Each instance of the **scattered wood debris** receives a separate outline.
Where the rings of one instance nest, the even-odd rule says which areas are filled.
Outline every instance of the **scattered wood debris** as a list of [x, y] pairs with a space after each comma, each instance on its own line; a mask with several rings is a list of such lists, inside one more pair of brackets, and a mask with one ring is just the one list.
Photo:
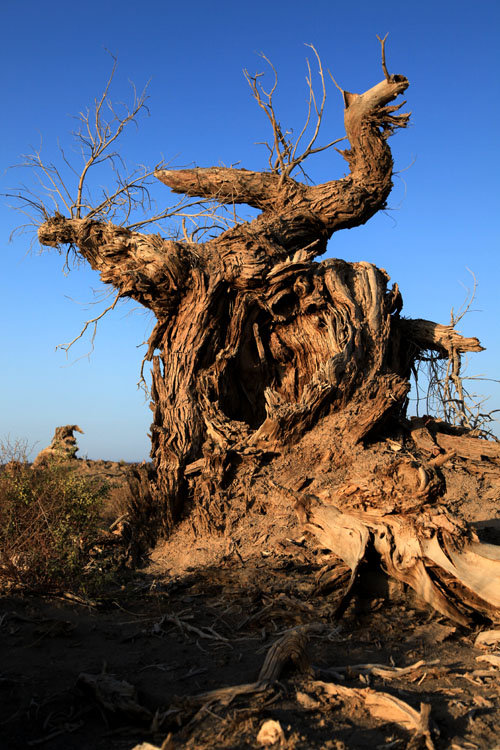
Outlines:
[[283, 669], [288, 662], [292, 662], [296, 666], [299, 671], [304, 672], [309, 669], [309, 662], [305, 652], [308, 636], [308, 632], [311, 632], [311, 625], [307, 628], [300, 628], [288, 632], [272, 645], [268, 651], [263, 665], [259, 675], [259, 681], [270, 683], [278, 679]]
[[474, 644], [476, 647], [483, 648], [487, 648], [491, 646], [495, 646], [500, 643], [500, 630], [487, 630], [479, 633], [476, 638]]
[[478, 661], [482, 661], [487, 662], [497, 667], [500, 667], [500, 654], [486, 654], [476, 657], [477, 662]]
[[369, 688], [353, 688], [320, 681], [310, 683], [312, 689], [323, 691], [328, 695], [346, 701], [356, 703], [365, 707], [374, 718], [398, 724], [405, 729], [413, 733], [416, 739], [423, 738], [426, 750], [434, 750], [434, 744], [431, 737], [430, 720], [430, 705], [421, 703], [419, 712], [400, 699], [392, 695]]
[[269, 719], [263, 723], [257, 735], [256, 739], [259, 744], [265, 747], [269, 747], [278, 743], [281, 748], [284, 744], [285, 738], [284, 732], [279, 721]]
[[327, 669], [320, 670], [323, 672], [331, 672], [337, 674], [347, 673], [352, 674], [367, 675], [371, 675], [379, 677], [385, 680], [390, 680], [411, 674], [416, 671], [423, 672], [427, 669], [439, 663], [438, 659], [430, 661], [420, 660], [406, 667], [398, 667], [380, 664], [359, 664], [344, 666], [337, 666]]

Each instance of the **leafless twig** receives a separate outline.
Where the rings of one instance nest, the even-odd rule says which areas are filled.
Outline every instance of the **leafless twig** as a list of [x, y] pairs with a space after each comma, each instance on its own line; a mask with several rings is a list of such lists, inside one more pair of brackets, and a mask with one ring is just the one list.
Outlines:
[[93, 351], [98, 322], [109, 312], [115, 308], [121, 296], [120, 291], [116, 295], [112, 304], [107, 307], [98, 315], [93, 318], [86, 321], [85, 322], [79, 334], [71, 341], [65, 344], [58, 345], [55, 349], [63, 349], [67, 353], [74, 343], [83, 337], [89, 326], [93, 326], [93, 329], [91, 339], [91, 349], [86, 356], [87, 356]]
[[[109, 222], [135, 230], [154, 223], [173, 240], [179, 229], [164, 223], [175, 219], [186, 219], [194, 223], [199, 221], [221, 232], [228, 228], [227, 206], [216, 217], [215, 200], [210, 204], [183, 196], [173, 205], [157, 210], [151, 192], [152, 186], [157, 184], [154, 173], [168, 165], [162, 162], [151, 168], [141, 165], [130, 171], [116, 149], [117, 141], [132, 124], [136, 125], [139, 117], [147, 113], [147, 85], [140, 94], [132, 84], [132, 100], [128, 106], [115, 104], [110, 95], [117, 68], [116, 58], [112, 55], [112, 68], [101, 95], [95, 99], [92, 106], [81, 111], [76, 117], [77, 125], [72, 134], [74, 151], [80, 154], [82, 160], [80, 164], [68, 158], [67, 152], [59, 143], [60, 165], [46, 159], [42, 154], [42, 143], [30, 153], [23, 156], [18, 168], [27, 168], [38, 184], [33, 187], [24, 185], [6, 195], [16, 203], [13, 207], [28, 216], [30, 228], [36, 228], [56, 212], [69, 218]], [[114, 185], [111, 190], [100, 186], [106, 183]], [[205, 220], [213, 217], [217, 219], [211, 223]], [[111, 178], [106, 180], [105, 169]]]
[[[140, 94], [132, 84], [132, 98], [129, 104], [115, 104], [110, 96], [117, 68], [116, 58], [112, 56], [112, 67], [101, 95], [95, 99], [92, 106], [82, 110], [76, 117], [76, 127], [72, 132], [72, 151], [79, 155], [81, 160], [68, 158], [69, 150], [58, 144], [60, 157], [57, 164], [45, 158], [42, 153], [43, 142], [23, 157], [17, 167], [28, 170], [34, 185], [23, 185], [6, 195], [14, 202], [13, 207], [28, 218], [23, 230], [36, 229], [53, 215], [58, 214], [69, 219], [86, 219], [104, 223], [109, 222], [137, 232], [147, 225], [155, 225], [159, 231], [170, 239], [199, 242], [225, 231], [241, 221], [232, 205], [219, 205], [216, 195], [209, 202], [182, 196], [174, 204], [158, 210], [150, 189], [158, 184], [154, 173], [168, 165], [163, 162], [150, 168], [142, 164], [130, 171], [116, 149], [118, 141], [126, 129], [137, 122], [139, 117], [147, 113], [147, 85]], [[92, 326], [91, 349], [86, 356], [92, 352], [98, 322], [117, 305], [119, 295], [102, 313], [84, 323], [81, 331], [71, 342], [58, 346], [67, 352]], [[69, 269], [68, 262], [73, 246], [66, 250], [65, 268]], [[102, 186], [107, 184], [113, 185], [110, 189]]]
[[[437, 417], [450, 424], [471, 430], [476, 436], [498, 440], [489, 426], [496, 419], [494, 415], [500, 410], [487, 411], [484, 406], [486, 398], [469, 390], [465, 384], [470, 381], [485, 380], [492, 382], [500, 382], [494, 379], [481, 376], [465, 376], [461, 354], [452, 348], [447, 358], [436, 352], [423, 352], [419, 358], [414, 373], [417, 396], [417, 415], [420, 401], [424, 401], [427, 414]], [[452, 307], [450, 315], [450, 325], [454, 328], [470, 310], [477, 291], [477, 281], [473, 272], [468, 269], [473, 279], [473, 290], [467, 290], [467, 297], [457, 314]], [[420, 375], [424, 382], [424, 395], [421, 397]]]
[[[273, 82], [269, 90], [264, 89], [262, 82], [263, 73], [249, 74], [248, 70], [243, 71], [253, 95], [259, 106], [265, 113], [270, 123], [273, 135], [272, 143], [263, 142], [269, 152], [268, 162], [271, 172], [281, 175], [284, 180], [311, 155], [325, 150], [344, 140], [345, 136], [332, 141], [323, 146], [315, 146], [324, 117], [324, 110], [327, 96], [324, 72], [321, 60], [317, 51], [313, 45], [307, 44], [314, 54], [318, 67], [317, 73], [320, 84], [320, 99], [316, 94], [310, 62], [306, 60], [307, 68], [308, 105], [304, 124], [297, 137], [293, 140], [293, 130], [283, 129], [277, 115], [273, 99], [278, 85], [278, 76], [276, 70], [268, 58], [261, 53], [262, 57], [270, 67], [273, 75]], [[309, 131], [309, 139], [304, 149], [299, 152], [299, 144]]]
[[385, 43], [388, 36], [387, 32], [382, 40], [377, 34], [377, 38], [381, 45], [382, 68], [386, 79], [389, 83], [391, 81], [391, 77], [388, 72], [386, 64], [385, 47]]

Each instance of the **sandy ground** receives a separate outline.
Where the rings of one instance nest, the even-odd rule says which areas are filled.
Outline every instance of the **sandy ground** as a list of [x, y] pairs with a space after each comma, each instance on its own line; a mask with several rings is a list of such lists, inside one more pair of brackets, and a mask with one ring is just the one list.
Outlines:
[[[399, 586], [383, 591], [361, 589], [340, 621], [335, 620], [332, 596], [315, 594], [315, 578], [327, 559], [324, 552], [302, 536], [291, 508], [277, 503], [241, 519], [223, 536], [194, 539], [189, 521], [182, 523], [172, 538], [154, 551], [147, 569], [129, 574], [105, 602], [78, 601], [65, 594], [45, 598], [24, 593], [5, 593], [0, 600], [0, 747], [19, 750], [35, 746], [52, 750], [130, 750], [143, 741], [167, 748], [263, 748], [260, 730], [270, 720], [280, 723], [273, 748], [428, 748], [465, 750], [500, 748], [500, 686], [499, 647], [475, 647], [476, 635], [491, 626], [480, 624], [471, 630], [458, 627], [413, 598]], [[475, 523], [484, 541], [500, 543], [498, 484], [455, 472], [448, 476], [449, 502], [454, 512]], [[257, 682], [268, 652], [279, 641], [312, 625], [303, 657], [289, 661], [277, 680], [253, 690], [206, 696], [205, 692]], [[422, 733], [369, 711], [363, 701], [368, 688], [395, 697], [420, 713], [422, 704], [430, 707], [430, 734]], [[340, 696], [324, 684], [359, 689]], [[392, 667], [411, 667], [402, 675]]]

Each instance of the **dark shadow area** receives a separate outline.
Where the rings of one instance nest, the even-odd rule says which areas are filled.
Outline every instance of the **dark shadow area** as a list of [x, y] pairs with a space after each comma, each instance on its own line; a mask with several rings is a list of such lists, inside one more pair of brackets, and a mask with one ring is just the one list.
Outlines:
[[[493, 743], [500, 717], [491, 699], [496, 677], [476, 676], [478, 665], [472, 636], [402, 593], [389, 599], [386, 589], [375, 592], [361, 587], [340, 622], [334, 621], [335, 597], [314, 595], [315, 580], [323, 566], [322, 553], [286, 539], [270, 556], [263, 547], [244, 560], [231, 550], [216, 565], [195, 568], [183, 575], [157, 578], [148, 572], [134, 574], [107, 598], [95, 603], [63, 594], [56, 596], [5, 595], [0, 601], [1, 646], [0, 721], [6, 748], [19, 750], [38, 745], [51, 749], [129, 750], [144, 740], [159, 746], [170, 732], [172, 748], [256, 748], [256, 737], [265, 720], [279, 721], [290, 748], [371, 748], [396, 743], [393, 747], [405, 747], [413, 735], [395, 724], [373, 718], [360, 704], [329, 697], [314, 684], [318, 681], [389, 693], [418, 711], [421, 702], [430, 703], [433, 719], [441, 733], [435, 747], [446, 748], [455, 737], [484, 746], [489, 737]], [[227, 700], [202, 695], [206, 692], [257, 681], [268, 651], [288, 632], [314, 623], [322, 627], [308, 637], [302, 668], [293, 661], [285, 664], [278, 681], [257, 692], [244, 693]], [[409, 666], [423, 662], [402, 676], [388, 679], [365, 671], [359, 665]], [[100, 692], [93, 690], [88, 681], [99, 680]]]
[[500, 543], [500, 518], [495, 518], [491, 519], [487, 519], [473, 522], [473, 526], [478, 534], [479, 537], [482, 542], [499, 545]]

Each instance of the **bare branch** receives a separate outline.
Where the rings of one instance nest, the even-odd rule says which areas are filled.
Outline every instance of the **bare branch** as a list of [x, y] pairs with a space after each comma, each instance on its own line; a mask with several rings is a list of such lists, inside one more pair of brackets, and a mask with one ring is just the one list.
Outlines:
[[[134, 122], [140, 111], [145, 107], [147, 85], [138, 98], [135, 88], [133, 86], [134, 95], [133, 106], [120, 116], [116, 113], [112, 102], [108, 98], [109, 91], [116, 71], [117, 63], [114, 57], [113, 67], [100, 99], [95, 101], [94, 111], [91, 125], [91, 112], [80, 113], [79, 118], [81, 125], [80, 129], [74, 133], [75, 137], [81, 141], [84, 147], [88, 152], [85, 164], [80, 174], [75, 201], [71, 204], [70, 213], [71, 217], [81, 218], [83, 193], [86, 177], [90, 169], [108, 159], [113, 160], [117, 155], [109, 152], [110, 148], [130, 122]], [[105, 104], [113, 116], [109, 123], [102, 115], [102, 111]], [[87, 135], [83, 135], [83, 127]]]
[[109, 312], [115, 308], [121, 296], [121, 292], [118, 292], [115, 297], [111, 305], [110, 305], [97, 316], [86, 321], [85, 322], [79, 334], [71, 341], [69, 343], [58, 345], [55, 349], [63, 349], [67, 354], [72, 346], [80, 339], [83, 337], [89, 326], [93, 326], [93, 330], [91, 338], [91, 349], [85, 356], [89, 356], [92, 352], [94, 348], [94, 344], [97, 331], [98, 322]]
[[[308, 117], [304, 128], [296, 142], [288, 169], [288, 175], [295, 166], [305, 159], [312, 153], [318, 152], [330, 147], [333, 143], [321, 148], [313, 150], [313, 146], [318, 136], [322, 121], [324, 109], [326, 101], [326, 88], [322, 64], [318, 52], [312, 44], [307, 44], [313, 51], [318, 64], [318, 71], [321, 83], [321, 88], [322, 94], [321, 103], [318, 110], [315, 96], [310, 66], [307, 60], [309, 75], [307, 81], [310, 93], [309, 98], [309, 108]], [[309, 124], [310, 114], [310, 104], [312, 100], [316, 114], [316, 123], [314, 131], [306, 148], [299, 157], [295, 158], [297, 147], [303, 133]], [[344, 138], [334, 141], [338, 142]]]
[[[421, 370], [424, 383], [426, 412], [456, 426], [464, 427], [474, 432], [479, 437], [497, 439], [487, 426], [490, 422], [495, 421], [495, 410], [488, 412], [483, 411], [484, 398], [468, 391], [465, 385], [467, 381], [483, 379], [493, 382], [500, 382], [493, 379], [465, 375], [460, 348], [452, 343], [445, 358], [442, 352], [423, 352], [419, 357], [413, 372], [417, 394], [417, 413], [422, 391], [419, 385]], [[473, 273], [467, 269], [474, 279], [473, 291], [467, 290], [467, 296], [458, 314], [452, 308], [450, 316], [450, 328], [454, 329], [457, 323], [469, 312], [476, 293], [477, 281]]]
[[[265, 142], [263, 143], [269, 151], [269, 165], [272, 172], [281, 175], [282, 180], [289, 176], [310, 155], [321, 152], [344, 140], [345, 136], [331, 141], [323, 146], [315, 147], [323, 119], [327, 94], [323, 66], [319, 55], [313, 44], [306, 44], [313, 52], [317, 61], [321, 95], [319, 103], [315, 91], [310, 62], [306, 59], [307, 71], [306, 81], [308, 89], [308, 99], [307, 110], [304, 124], [297, 138], [293, 140], [291, 136], [292, 130], [283, 130], [276, 113], [274, 106], [273, 97], [278, 85], [278, 78], [276, 70], [266, 55], [260, 54], [273, 71], [274, 81], [270, 90], [266, 92], [259, 79], [264, 75], [260, 72], [252, 76], [245, 70], [244, 75], [260, 108], [264, 111], [270, 123], [273, 135], [272, 144]], [[313, 127], [308, 143], [302, 152], [298, 152], [299, 145], [311, 126]], [[315, 114], [315, 123], [311, 123], [313, 109]]]
[[391, 77], [388, 72], [386, 64], [385, 49], [385, 43], [388, 36], [387, 32], [382, 40], [377, 34], [377, 38], [381, 45], [382, 68], [386, 79], [389, 82], [391, 82]]
[[[259, 79], [264, 75], [261, 73], [256, 73], [253, 77], [249, 74], [248, 70], [244, 70], [245, 77], [251, 89], [253, 95], [259, 106], [265, 113], [270, 122], [273, 134], [273, 146], [270, 150], [270, 164], [272, 165], [272, 171], [282, 173], [285, 165], [284, 161], [283, 146], [286, 153], [287, 148], [287, 144], [285, 140], [275, 113], [272, 97], [277, 87], [278, 81], [277, 71], [267, 57], [262, 52], [261, 57], [268, 63], [274, 75], [274, 81], [269, 93], [264, 89]], [[271, 161], [275, 154], [275, 163]]]
[[310, 64], [308, 59], [306, 59], [306, 62], [308, 70], [308, 76], [305, 78], [309, 88], [308, 109], [306, 119], [303, 127], [299, 134], [298, 138], [296, 139], [294, 147], [291, 154], [291, 158], [294, 159], [297, 151], [298, 146], [309, 125], [310, 121], [313, 101], [314, 96], [314, 92], [312, 84], [312, 76]]
[[[168, 165], [162, 162], [151, 169], [143, 165], [130, 172], [115, 147], [117, 140], [128, 125], [133, 122], [142, 111], [146, 111], [146, 87], [139, 95], [132, 83], [133, 97], [131, 104], [117, 106], [111, 101], [110, 94], [117, 67], [116, 59], [112, 56], [113, 64], [102, 93], [90, 108], [82, 109], [77, 117], [78, 123], [72, 134], [82, 158], [81, 166], [68, 159], [68, 150], [59, 145], [62, 169], [43, 159], [40, 147], [25, 157], [21, 166], [30, 168], [40, 187], [33, 189], [25, 186], [8, 194], [18, 205], [13, 207], [27, 215], [36, 229], [54, 213], [73, 219], [83, 219], [109, 223], [134, 230], [153, 224], [169, 238], [182, 237], [180, 222], [185, 221], [192, 226], [191, 232], [199, 236], [219, 234], [239, 222], [232, 200], [223, 202], [231, 202], [231, 208], [217, 207], [217, 195], [209, 196], [197, 201], [185, 195], [173, 205], [158, 209], [150, 191], [155, 183], [154, 175]], [[90, 177], [99, 175], [99, 183], [107, 184], [101, 168], [106, 168], [112, 175], [113, 188], [101, 187], [96, 191]], [[267, 96], [272, 97], [277, 80]]]
[[450, 326], [451, 324], [454, 328], [470, 310], [472, 303], [475, 299], [478, 283], [475, 275], [469, 268], [466, 269], [472, 277], [473, 283], [472, 291], [466, 287], [466, 297], [462, 306], [457, 314], [454, 313], [454, 309], [452, 307], [450, 314]]

